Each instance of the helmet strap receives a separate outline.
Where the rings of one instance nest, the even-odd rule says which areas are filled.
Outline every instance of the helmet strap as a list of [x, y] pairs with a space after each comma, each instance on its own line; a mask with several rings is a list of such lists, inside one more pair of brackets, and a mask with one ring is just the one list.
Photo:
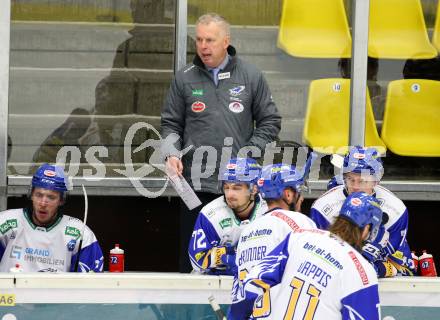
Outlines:
[[247, 204], [243, 209], [239, 210], [237, 210], [233, 209], [234, 213], [237, 215], [247, 210], [250, 206], [250, 205], [254, 203], [254, 199], [252, 199], [252, 196], [251, 196]]

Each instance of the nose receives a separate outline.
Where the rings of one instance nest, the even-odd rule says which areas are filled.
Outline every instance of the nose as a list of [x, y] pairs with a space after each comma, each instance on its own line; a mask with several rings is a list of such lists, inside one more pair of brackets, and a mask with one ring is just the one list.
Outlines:
[[40, 197], [42, 198], [38, 198], [38, 204], [42, 206], [43, 206], [47, 205], [48, 201], [47, 197]]
[[199, 45], [201, 49], [206, 49], [207, 47], [207, 41], [203, 39], [199, 41]]

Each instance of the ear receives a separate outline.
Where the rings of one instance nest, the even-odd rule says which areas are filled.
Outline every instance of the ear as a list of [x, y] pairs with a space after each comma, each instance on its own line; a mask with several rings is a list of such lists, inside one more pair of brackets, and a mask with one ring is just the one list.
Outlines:
[[230, 44], [230, 37], [229, 35], [225, 35], [224, 40], [224, 47], [226, 50], [229, 46]]
[[256, 195], [258, 193], [258, 189], [256, 185], [254, 184], [252, 188], [251, 193], [252, 195]]
[[289, 188], [285, 188], [283, 191], [283, 197], [290, 202], [295, 199], [295, 192]]

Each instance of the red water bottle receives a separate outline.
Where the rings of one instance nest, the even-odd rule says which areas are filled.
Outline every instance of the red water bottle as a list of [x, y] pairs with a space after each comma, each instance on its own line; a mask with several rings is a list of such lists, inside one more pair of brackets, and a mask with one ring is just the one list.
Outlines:
[[115, 248], [114, 248], [110, 250], [109, 261], [109, 272], [124, 272], [124, 250], [123, 250], [119, 248], [119, 244], [115, 244]]
[[437, 275], [435, 264], [432, 255], [427, 253], [426, 250], [423, 250], [423, 254], [419, 257], [419, 262], [420, 272], [421, 276], [432, 277], [436, 277]]
[[412, 251], [411, 253], [414, 265], [415, 271], [415, 275], [419, 274], [418, 273], [419, 265], [419, 258], [415, 253], [415, 251]]

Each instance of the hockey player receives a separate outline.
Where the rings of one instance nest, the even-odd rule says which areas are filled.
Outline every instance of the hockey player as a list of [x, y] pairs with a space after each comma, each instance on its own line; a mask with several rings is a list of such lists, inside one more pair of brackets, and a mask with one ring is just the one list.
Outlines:
[[258, 196], [256, 183], [261, 169], [254, 159], [237, 158], [229, 160], [220, 177], [224, 194], [206, 205], [201, 210], [196, 221], [188, 249], [190, 260], [194, 270], [202, 273], [213, 274], [233, 275], [236, 271], [235, 262], [235, 250], [242, 228], [267, 211], [266, 203]]
[[299, 212], [289, 211], [294, 209], [301, 196], [301, 189], [304, 185], [304, 179], [303, 174], [299, 174], [294, 166], [283, 164], [267, 165], [262, 170], [261, 177], [258, 181], [258, 187], [261, 197], [267, 202], [268, 210], [263, 216], [248, 226], [243, 230], [237, 247], [236, 262], [238, 273], [234, 278], [232, 297], [232, 303], [235, 303], [240, 288], [239, 283], [258, 261], [262, 259], [280, 243], [288, 234], [301, 228], [309, 229], [316, 228], [315, 223], [305, 215]]
[[312, 319], [317, 320], [358, 319], [380, 320], [378, 285], [377, 276], [374, 269], [360, 253], [363, 241], [368, 238], [373, 242], [381, 227], [382, 212], [376, 199], [365, 193], [356, 192], [346, 198], [339, 215], [329, 231], [314, 229], [309, 230], [301, 229], [296, 232], [289, 233], [283, 241], [253, 268], [244, 280], [243, 289], [243, 299], [238, 303], [232, 304], [228, 319]]
[[[32, 179], [30, 191], [31, 204], [28, 208], [7, 210], [0, 213], [0, 272], [7, 272], [18, 264], [26, 272], [73, 272], [79, 255], [78, 272], [103, 272], [103, 257], [101, 249], [93, 232], [79, 220], [63, 214], [60, 209], [66, 200], [67, 190], [67, 179], [60, 167], [47, 164], [43, 164], [36, 172]], [[79, 241], [80, 236], [83, 240], [81, 252], [78, 253]]]
[[363, 250], [364, 255], [375, 267], [379, 277], [391, 277], [397, 275], [414, 275], [414, 264], [411, 258], [411, 252], [406, 239], [408, 224], [408, 211], [403, 202], [387, 189], [379, 185], [383, 172], [383, 166], [377, 152], [374, 148], [365, 148], [357, 146], [351, 148], [344, 159], [342, 171], [344, 184], [332, 188], [315, 201], [311, 209], [311, 217], [320, 229], [327, 229], [338, 215], [342, 204], [348, 195], [354, 192], [361, 191], [374, 196], [379, 202], [383, 211], [389, 219], [385, 226], [387, 233], [383, 234], [384, 238], [389, 238], [385, 248], [369, 243]]

